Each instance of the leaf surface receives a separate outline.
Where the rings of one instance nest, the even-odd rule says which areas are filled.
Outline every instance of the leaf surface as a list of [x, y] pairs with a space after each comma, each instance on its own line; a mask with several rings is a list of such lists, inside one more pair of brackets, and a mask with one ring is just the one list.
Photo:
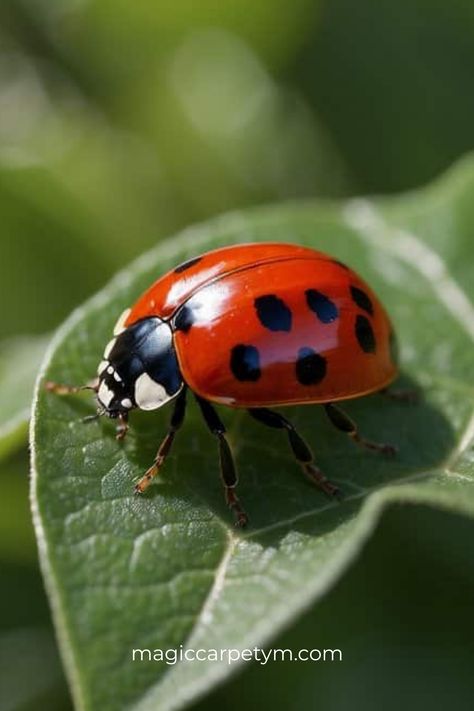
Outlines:
[[[33, 468], [32, 498], [41, 559], [63, 655], [78, 709], [116, 710], [128, 705], [141, 711], [181, 708], [235, 670], [226, 661], [132, 662], [132, 649], [261, 648], [327, 591], [354, 560], [388, 505], [420, 502], [473, 516], [474, 510], [474, 385], [472, 381], [474, 322], [468, 234], [473, 230], [474, 163], [462, 164], [433, 187], [392, 200], [354, 200], [343, 203], [295, 203], [229, 215], [186, 232], [141, 258], [70, 318], [57, 334], [39, 381], [32, 432]], [[424, 400], [414, 407], [393, 403], [376, 395], [344, 405], [368, 437], [397, 444], [401, 452], [392, 460], [356, 448], [340, 433], [332, 430], [319, 408], [289, 408], [285, 412], [313, 445], [319, 466], [347, 493], [343, 504], [330, 502], [306, 483], [290, 456], [281, 432], [266, 430], [240, 413], [221, 408], [240, 471], [239, 493], [252, 522], [246, 531], [236, 531], [222, 499], [215, 445], [193, 406], [159, 482], [140, 500], [133, 496], [133, 480], [147, 469], [166, 426], [170, 412], [137, 413], [128, 439], [121, 447], [114, 439], [112, 422], [81, 424], [80, 418], [95, 411], [89, 396], [58, 398], [41, 390], [43, 378], [75, 383], [86, 382], [94, 373], [117, 316], [159, 275], [185, 259], [224, 244], [266, 240], [303, 243], [328, 252], [352, 266], [370, 282], [392, 315], [401, 345], [402, 385], [419, 384]]]

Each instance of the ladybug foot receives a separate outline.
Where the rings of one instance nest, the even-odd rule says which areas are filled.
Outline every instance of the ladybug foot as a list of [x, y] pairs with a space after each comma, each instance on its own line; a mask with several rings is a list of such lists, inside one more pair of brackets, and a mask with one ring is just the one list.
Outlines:
[[124, 440], [127, 434], [128, 430], [128, 425], [121, 425], [116, 428], [116, 441], [120, 441]]
[[392, 444], [374, 442], [366, 439], [360, 436], [357, 431], [352, 432], [348, 434], [356, 444], [369, 450], [379, 452], [387, 456], [394, 456], [398, 453], [398, 448]]
[[308, 480], [318, 488], [330, 498], [340, 501], [344, 500], [344, 495], [340, 488], [331, 482], [321, 471], [318, 467], [311, 463], [303, 463], [302, 465], [303, 471]]
[[120, 414], [119, 417], [119, 423], [115, 429], [117, 433], [114, 438], [120, 442], [124, 438], [128, 431], [128, 427], [129, 427], [126, 415]]
[[239, 528], [243, 528], [247, 526], [248, 522], [248, 517], [246, 513], [241, 506], [239, 500], [234, 491], [232, 487], [227, 487], [225, 492], [226, 496], [226, 501], [229, 507], [233, 512], [236, 518], [235, 522], [235, 526]]
[[396, 456], [398, 453], [398, 449], [396, 446], [388, 444], [382, 444], [380, 445], [379, 446], [379, 451], [383, 454], [387, 456], [392, 457]]
[[146, 491], [150, 484], [153, 478], [157, 475], [159, 471], [159, 467], [154, 463], [146, 472], [142, 477], [137, 483], [134, 488], [134, 493], [138, 495], [142, 494]]
[[246, 513], [242, 510], [239, 511], [234, 513], [236, 517], [235, 526], [238, 528], [245, 528], [248, 524], [248, 517]]

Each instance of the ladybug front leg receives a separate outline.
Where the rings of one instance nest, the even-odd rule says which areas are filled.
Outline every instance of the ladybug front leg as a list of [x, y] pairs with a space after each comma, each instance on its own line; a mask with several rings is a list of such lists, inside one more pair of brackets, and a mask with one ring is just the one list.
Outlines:
[[368, 449], [380, 452], [384, 454], [391, 455], [396, 454], [397, 450], [395, 446], [388, 444], [374, 442], [364, 438], [360, 435], [356, 424], [343, 410], [332, 403], [324, 404], [325, 411], [328, 417], [331, 422], [336, 428], [345, 433], [357, 444]]
[[235, 492], [235, 488], [238, 482], [238, 478], [231, 450], [225, 436], [226, 430], [224, 425], [210, 403], [195, 394], [196, 399], [199, 405], [205, 421], [212, 434], [218, 438], [220, 466], [221, 476], [224, 486], [226, 502], [236, 516], [236, 525], [240, 527], [246, 526], [248, 522], [247, 515], [241, 506], [238, 498]]
[[119, 413], [119, 423], [116, 428], [116, 439], [121, 442], [126, 436], [129, 429], [128, 418], [128, 413]]
[[142, 494], [149, 486], [153, 478], [158, 475], [159, 471], [171, 449], [176, 434], [182, 425], [184, 420], [186, 408], [186, 394], [187, 390], [184, 386], [176, 399], [167, 434], [160, 445], [152, 465], [145, 473], [135, 486], [135, 494]]
[[248, 410], [250, 415], [260, 422], [270, 427], [280, 429], [286, 429], [290, 445], [295, 458], [302, 467], [303, 471], [307, 478], [327, 495], [334, 498], [342, 499], [342, 493], [338, 487], [331, 483], [319, 468], [313, 463], [313, 455], [308, 445], [296, 430], [292, 423], [280, 414], [265, 408], [253, 408]]

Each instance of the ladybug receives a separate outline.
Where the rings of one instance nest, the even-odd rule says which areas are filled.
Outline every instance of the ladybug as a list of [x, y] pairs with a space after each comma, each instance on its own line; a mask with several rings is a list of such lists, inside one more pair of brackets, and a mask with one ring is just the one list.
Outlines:
[[[130, 410], [154, 410], [173, 400], [174, 406], [168, 430], [151, 465], [134, 489], [142, 495], [162, 467], [185, 416], [187, 390], [194, 394], [206, 424], [218, 441], [220, 468], [227, 504], [235, 512], [237, 525], [244, 526], [248, 520], [236, 494], [237, 475], [224, 426], [213, 405], [245, 409], [262, 424], [286, 431], [292, 453], [308, 478], [328, 496], [339, 498], [342, 492], [328, 480], [314, 462], [310, 448], [288, 419], [268, 407], [321, 403], [331, 423], [363, 447], [390, 455], [396, 452], [391, 445], [372, 442], [361, 436], [354, 421], [334, 402], [379, 392], [410, 400], [411, 393], [391, 393], [387, 389], [398, 373], [394, 332], [387, 313], [370, 287], [351, 269], [326, 254], [302, 246], [279, 243], [258, 243], [224, 247], [188, 260], [158, 279], [118, 320], [113, 335], [104, 352], [94, 384], [85, 386], [96, 393], [99, 414], [118, 419], [117, 436], [121, 440], [127, 432]], [[47, 389], [63, 394], [83, 389], [48, 382]]]

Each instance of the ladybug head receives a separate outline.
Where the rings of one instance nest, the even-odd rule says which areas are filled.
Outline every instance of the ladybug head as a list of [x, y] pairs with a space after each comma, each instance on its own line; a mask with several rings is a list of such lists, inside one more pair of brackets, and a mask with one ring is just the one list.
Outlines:
[[99, 382], [97, 396], [100, 411], [112, 418], [125, 417], [131, 409], [155, 410], [174, 397], [181, 390], [183, 383], [173, 344], [171, 328], [168, 324], [156, 317], [149, 317], [135, 323], [127, 328], [122, 329], [106, 346], [103, 358], [98, 369]]

